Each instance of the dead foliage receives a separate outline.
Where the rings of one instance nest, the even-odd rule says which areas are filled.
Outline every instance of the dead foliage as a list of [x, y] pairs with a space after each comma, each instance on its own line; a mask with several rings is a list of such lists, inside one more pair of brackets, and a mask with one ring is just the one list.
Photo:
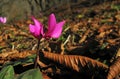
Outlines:
[[[91, 75], [90, 79], [99, 79], [95, 77], [94, 77], [97, 73], [97, 76], [101, 75], [101, 79], [110, 79], [117, 78], [119, 79], [120, 70], [119, 66], [120, 64], [120, 60], [119, 53], [116, 53], [120, 47], [120, 9], [118, 5], [120, 1], [116, 0], [115, 0], [111, 2], [109, 2], [109, 1], [99, 5], [92, 5], [89, 7], [82, 5], [82, 7], [78, 5], [70, 7], [69, 5], [69, 11], [65, 10], [67, 9], [63, 9], [64, 5], [61, 9], [67, 12], [61, 12], [61, 10], [55, 11], [55, 14], [58, 16], [57, 19], [61, 19], [61, 17], [65, 17], [63, 18], [66, 19], [66, 24], [62, 34], [60, 38], [58, 39], [51, 39], [46, 41], [42, 39], [40, 44], [40, 48], [46, 50], [42, 53], [43, 58], [40, 55], [40, 60], [37, 61], [39, 65], [43, 68], [42, 71], [41, 71], [45, 79], [47, 78], [50, 79], [79, 79], [79, 78], [83, 79], [87, 79], [90, 78], [86, 75]], [[13, 24], [0, 25], [0, 64], [2, 65], [8, 62], [15, 61], [20, 60], [18, 59], [23, 59], [34, 54], [35, 54], [36, 46], [36, 39], [29, 33], [28, 26], [32, 22], [29, 20], [26, 22], [16, 22]], [[43, 23], [47, 23], [46, 19], [42, 19]], [[29, 66], [28, 62], [27, 64], [24, 64], [24, 68]], [[85, 77], [82, 77], [82, 76], [84, 72], [85, 76]], [[82, 73], [82, 75], [78, 76], [80, 75], [77, 73]], [[67, 71], [67, 67], [69, 71]], [[73, 75], [77, 75], [76, 77]], [[46, 62], [48, 63], [43, 63]], [[51, 74], [50, 76], [48, 75]]]
[[120, 57], [118, 57], [113, 63], [110, 67], [108, 73], [107, 79], [113, 79], [119, 75], [120, 73], [120, 66], [119, 68], [120, 64]]
[[16, 50], [13, 50], [13, 51], [1, 53], [0, 56], [0, 64], [6, 64], [4, 63], [9, 62], [13, 60], [15, 61], [19, 59], [23, 59], [31, 55], [35, 54], [35, 51], [28, 51], [20, 52]]
[[69, 68], [76, 71], [80, 73], [80, 72], [89, 73], [93, 75], [94, 74], [96, 73], [93, 71], [102, 71], [103, 69], [103, 71], [107, 70], [108, 66], [102, 63], [87, 57], [74, 55], [63, 55], [57, 54], [46, 52], [44, 50], [43, 55], [44, 57], [57, 63], [67, 67], [68, 68]]

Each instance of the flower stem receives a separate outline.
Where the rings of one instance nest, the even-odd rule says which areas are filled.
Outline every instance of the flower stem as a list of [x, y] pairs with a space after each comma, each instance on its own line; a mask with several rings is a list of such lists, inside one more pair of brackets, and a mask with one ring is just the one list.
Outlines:
[[39, 49], [40, 39], [38, 39], [37, 47], [36, 56], [34, 64], [34, 68], [37, 68], [37, 61], [39, 58]]

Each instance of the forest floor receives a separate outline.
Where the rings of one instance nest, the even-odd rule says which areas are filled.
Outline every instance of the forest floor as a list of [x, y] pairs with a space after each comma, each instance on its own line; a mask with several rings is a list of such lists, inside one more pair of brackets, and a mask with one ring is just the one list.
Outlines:
[[[97, 60], [107, 65], [109, 67], [117, 56], [120, 56], [120, 51], [118, 51], [120, 48], [120, 1], [113, 1], [111, 2], [107, 2], [86, 7], [81, 8], [77, 5], [70, 8], [72, 9], [62, 12], [55, 12], [56, 17], [57, 15], [57, 20], [61, 20], [65, 19], [66, 23], [64, 27], [63, 26], [63, 31], [61, 37], [58, 39], [50, 39], [49, 42], [42, 39], [40, 45], [42, 47], [44, 47], [44, 50], [55, 53], [62, 54], [84, 56]], [[30, 23], [32, 23], [31, 19], [26, 21], [24, 22], [16, 22], [7, 24], [0, 24], [0, 67], [3, 68], [1, 67], [7, 64], [5, 63], [13, 62], [15, 62], [11, 64], [14, 65], [15, 73], [19, 74], [29, 69], [33, 69], [33, 61], [29, 59], [30, 60], [25, 60], [28, 56], [33, 56], [31, 55], [35, 54], [37, 41], [30, 33], [28, 28]], [[52, 71], [48, 73], [43, 73], [43, 75], [44, 79], [79, 79], [81, 75], [81, 79], [94, 79], [93, 77], [89, 78], [88, 77], [86, 78], [85, 74], [79, 75], [75, 71], [75, 74], [71, 69], [71, 73], [59, 73]], [[39, 19], [39, 17], [36, 17], [43, 23], [45, 23], [44, 26], [47, 26], [47, 16], [42, 15]], [[20, 60], [23, 59], [26, 61], [20, 62], [17, 61]], [[68, 11], [68, 16], [67, 14]]]

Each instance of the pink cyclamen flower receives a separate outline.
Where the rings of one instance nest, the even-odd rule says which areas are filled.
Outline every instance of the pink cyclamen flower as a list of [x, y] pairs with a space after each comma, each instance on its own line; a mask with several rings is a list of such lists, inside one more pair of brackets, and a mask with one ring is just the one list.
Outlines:
[[43, 25], [34, 17], [32, 17], [33, 22], [34, 20], [34, 25], [32, 24], [29, 25], [29, 29], [31, 34], [35, 37], [39, 39], [40, 39], [41, 36], [43, 36]]
[[0, 23], [4, 23], [2, 24], [6, 23], [7, 20], [6, 17], [0, 17]]
[[54, 14], [51, 14], [48, 19], [48, 32], [45, 33], [45, 38], [59, 38], [62, 32], [62, 28], [65, 23], [65, 21], [64, 20], [58, 23], [56, 22], [56, 18]]
[[48, 30], [45, 34], [43, 31], [43, 26], [38, 20], [33, 17], [32, 18], [33, 22], [34, 20], [34, 25], [30, 24], [29, 27], [30, 31], [32, 35], [39, 39], [41, 37], [39, 36], [46, 38], [59, 38], [62, 32], [62, 28], [65, 23], [65, 21], [64, 20], [58, 23], [56, 21], [55, 15], [53, 14], [51, 14], [48, 19]]

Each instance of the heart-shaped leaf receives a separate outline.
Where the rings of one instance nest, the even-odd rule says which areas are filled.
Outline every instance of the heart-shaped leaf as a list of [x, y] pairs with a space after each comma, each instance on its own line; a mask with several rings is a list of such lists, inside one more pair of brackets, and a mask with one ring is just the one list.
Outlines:
[[9, 65], [10, 66], [5, 66], [0, 72], [0, 79], [14, 79], [14, 71], [13, 66]]
[[42, 75], [39, 69], [33, 69], [29, 70], [20, 74], [16, 79], [43, 79], [42, 76]]

